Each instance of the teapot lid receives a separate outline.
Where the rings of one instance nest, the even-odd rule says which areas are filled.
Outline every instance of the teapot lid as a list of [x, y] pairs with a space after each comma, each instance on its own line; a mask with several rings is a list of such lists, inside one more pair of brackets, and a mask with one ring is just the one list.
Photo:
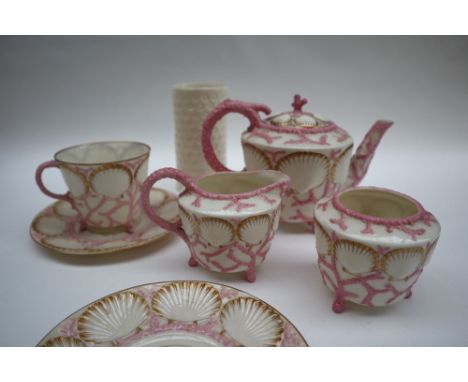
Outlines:
[[290, 105], [294, 107], [292, 111], [284, 112], [267, 118], [266, 121], [272, 125], [287, 128], [297, 128], [310, 129], [323, 128], [329, 126], [332, 122], [314, 113], [302, 111], [303, 106], [307, 104], [308, 100], [297, 94], [294, 97], [294, 102]]

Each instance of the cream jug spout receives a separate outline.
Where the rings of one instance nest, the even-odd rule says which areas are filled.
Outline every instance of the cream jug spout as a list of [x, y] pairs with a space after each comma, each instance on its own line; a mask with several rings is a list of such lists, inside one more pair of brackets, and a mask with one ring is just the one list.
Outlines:
[[393, 121], [383, 120], [377, 120], [368, 132], [354, 154], [351, 160], [347, 179], [343, 188], [353, 187], [359, 184], [366, 174], [377, 147], [386, 131], [393, 125]]

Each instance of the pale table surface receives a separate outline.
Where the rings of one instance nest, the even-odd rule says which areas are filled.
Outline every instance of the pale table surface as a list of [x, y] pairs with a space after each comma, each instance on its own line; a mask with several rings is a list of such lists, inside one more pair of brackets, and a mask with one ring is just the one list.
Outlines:
[[[468, 127], [467, 37], [358, 37], [320, 36], [214, 37], [95, 37], [84, 37], [4, 38], [0, 42], [0, 199], [3, 222], [0, 227], [0, 345], [33, 346], [53, 327], [72, 312], [107, 294], [142, 283], [179, 279], [199, 279], [228, 284], [257, 296], [274, 306], [295, 324], [311, 346], [340, 345], [468, 345], [468, 197]], [[250, 284], [237, 275], [225, 275], [187, 267], [188, 251], [180, 239], [174, 237], [135, 251], [87, 257], [56, 254], [38, 247], [29, 237], [29, 227], [34, 216], [53, 200], [40, 193], [33, 179], [37, 164], [50, 159], [57, 150], [78, 143], [102, 140], [136, 140], [146, 142], [152, 147], [150, 170], [175, 164], [171, 86], [186, 81], [208, 81], [226, 83], [231, 98], [268, 104], [275, 113], [289, 109], [294, 94], [299, 93], [310, 100], [305, 109], [327, 116], [351, 133], [357, 145], [376, 118], [392, 119], [396, 123], [385, 135], [363, 184], [390, 188], [415, 197], [442, 222], [442, 235], [431, 262], [415, 285], [412, 298], [387, 308], [371, 310], [350, 306], [341, 316], [331, 312], [332, 294], [323, 286], [317, 266], [314, 236], [299, 227], [282, 226], [263, 265], [259, 268], [257, 282]], [[243, 162], [239, 138], [246, 125], [245, 119], [228, 116], [228, 164], [239, 170]], [[46, 177], [47, 184], [58, 191], [65, 190], [59, 174], [51, 170]], [[175, 190], [175, 183], [161, 182], [158, 186]]]

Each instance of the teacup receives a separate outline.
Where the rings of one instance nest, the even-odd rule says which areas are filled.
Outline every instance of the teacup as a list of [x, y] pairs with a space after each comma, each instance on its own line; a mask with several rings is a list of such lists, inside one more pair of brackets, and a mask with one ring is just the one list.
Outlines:
[[[255, 267], [263, 263], [271, 244], [279, 222], [282, 197], [290, 183], [289, 177], [281, 172], [269, 170], [262, 171], [230, 172], [221, 172], [205, 176], [195, 180], [182, 171], [172, 168], [163, 168], [151, 174], [143, 184], [141, 197], [144, 210], [155, 223], [168, 230], [177, 233], [188, 245], [190, 252], [189, 266], [200, 265], [209, 270], [217, 272], [245, 272], [246, 281], [254, 282], [256, 278]], [[154, 182], [164, 178], [172, 178], [182, 183], [185, 187], [178, 200], [179, 208], [179, 221], [175, 223], [164, 220], [149, 205], [149, 194]]]
[[[77, 145], [60, 150], [56, 153], [53, 160], [40, 164], [36, 171], [36, 182], [43, 193], [53, 198], [69, 202], [79, 215], [81, 220], [80, 225], [81, 230], [88, 230], [99, 233], [113, 233], [120, 230], [131, 232], [141, 216], [142, 210], [139, 202], [141, 186], [147, 175], [150, 150], [148, 145], [138, 142], [108, 141]], [[68, 188], [68, 192], [61, 194], [54, 193], [45, 187], [42, 178], [42, 174], [44, 170], [52, 167], [59, 168]]]
[[315, 208], [316, 246], [319, 257], [318, 264], [324, 284], [334, 292], [335, 298], [332, 308], [337, 313], [343, 312], [346, 301], [372, 307], [385, 306], [410, 297], [412, 293], [412, 288], [418, 279], [424, 267], [428, 264], [440, 234], [440, 225], [434, 216], [425, 210], [419, 202], [406, 195], [387, 189], [368, 187], [358, 187], [339, 192], [318, 202]]

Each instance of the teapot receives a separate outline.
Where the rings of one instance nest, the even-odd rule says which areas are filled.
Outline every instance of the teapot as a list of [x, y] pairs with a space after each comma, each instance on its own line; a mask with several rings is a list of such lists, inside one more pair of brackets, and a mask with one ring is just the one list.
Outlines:
[[299, 95], [294, 95], [293, 110], [274, 115], [264, 119], [260, 116], [261, 112], [267, 115], [271, 114], [271, 109], [263, 104], [227, 99], [218, 104], [208, 115], [203, 124], [202, 139], [202, 147], [206, 161], [214, 171], [231, 171], [222, 164], [217, 157], [212, 145], [211, 136], [216, 123], [228, 113], [238, 113], [249, 119], [250, 125], [242, 134], [241, 139], [245, 163], [245, 169], [250, 171], [271, 169], [283, 172], [291, 178], [291, 184], [283, 198], [282, 206], [281, 221], [292, 223], [305, 223], [314, 231], [314, 208], [317, 201], [337, 191], [358, 185], [365, 175], [381, 138], [393, 122], [385, 120], [376, 121], [352, 156], [353, 140], [348, 133], [333, 122], [313, 113], [301, 110], [308, 101]]

